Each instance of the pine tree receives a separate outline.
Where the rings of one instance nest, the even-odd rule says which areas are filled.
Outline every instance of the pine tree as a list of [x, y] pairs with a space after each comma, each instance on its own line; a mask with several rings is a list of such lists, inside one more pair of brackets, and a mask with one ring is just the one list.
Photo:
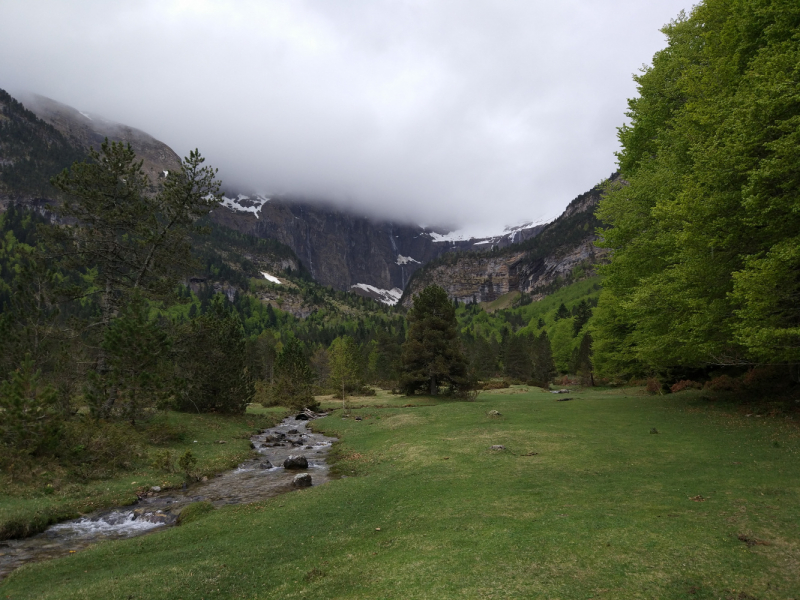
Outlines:
[[549, 386], [550, 379], [557, 373], [553, 359], [551, 344], [546, 332], [543, 331], [540, 335], [532, 344], [532, 371], [531, 378], [532, 384], [546, 388]]
[[239, 317], [227, 308], [224, 296], [218, 295], [213, 298], [209, 310], [190, 324], [188, 335], [182, 340], [177, 359], [178, 382], [176, 391], [178, 408], [183, 411], [212, 412], [242, 414], [254, 396], [254, 386], [252, 377], [247, 368], [247, 355], [243, 329]]
[[61, 436], [61, 416], [58, 411], [56, 391], [51, 387], [42, 385], [39, 371], [35, 371], [32, 359], [28, 355], [22, 362], [21, 367], [10, 374], [8, 379], [0, 383], [0, 442], [11, 451], [26, 454], [35, 454], [56, 449]]
[[137, 418], [141, 417], [144, 409], [153, 407], [166, 397], [166, 384], [163, 364], [170, 347], [170, 340], [162, 324], [149, 318], [149, 303], [139, 294], [135, 294], [107, 330], [103, 344], [108, 356], [110, 371], [109, 376], [115, 383], [117, 390], [125, 399], [122, 413], [135, 426]]
[[446, 385], [453, 391], [464, 391], [470, 388], [471, 384], [467, 369], [467, 364], [460, 346], [454, 309], [443, 288], [436, 286], [429, 286], [414, 298], [414, 304], [407, 316], [409, 325], [406, 341], [403, 346], [401, 359], [402, 363], [401, 386], [407, 394], [412, 394], [419, 390], [426, 390], [432, 395], [437, 395], [439, 386]]

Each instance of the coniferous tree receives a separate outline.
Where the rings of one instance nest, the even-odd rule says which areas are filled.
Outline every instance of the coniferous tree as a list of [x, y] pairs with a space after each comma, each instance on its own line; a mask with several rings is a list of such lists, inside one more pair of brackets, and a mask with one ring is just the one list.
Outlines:
[[471, 387], [471, 383], [467, 368], [467, 363], [460, 346], [454, 309], [443, 288], [436, 286], [429, 286], [414, 298], [414, 304], [408, 315], [409, 327], [406, 340], [402, 350], [402, 363], [401, 386], [408, 395], [420, 390], [426, 390], [432, 395], [436, 395], [440, 386], [447, 386], [454, 391], [463, 391]]
[[106, 332], [103, 346], [107, 353], [110, 369], [109, 376], [115, 384], [117, 393], [123, 398], [122, 415], [134, 425], [146, 409], [154, 407], [166, 397], [165, 360], [170, 348], [170, 340], [162, 323], [149, 318], [150, 308], [146, 300], [139, 294], [135, 294], [125, 306]]
[[532, 384], [546, 388], [549, 386], [550, 379], [557, 373], [553, 359], [551, 344], [546, 332], [543, 331], [540, 335], [532, 344], [532, 369], [531, 380]]
[[504, 370], [506, 375], [511, 378], [524, 381], [529, 380], [532, 372], [531, 345], [528, 336], [522, 335], [511, 335], [508, 341], [505, 356]]
[[190, 324], [189, 333], [181, 342], [177, 363], [178, 375], [176, 396], [178, 408], [183, 411], [212, 412], [242, 414], [254, 395], [254, 384], [247, 367], [246, 343], [239, 317], [225, 306], [226, 301], [221, 294], [213, 298], [209, 311]]
[[57, 395], [54, 389], [41, 383], [39, 371], [35, 371], [32, 359], [28, 356], [22, 361], [22, 365], [10, 375], [9, 379], [0, 383], [0, 443], [8, 448], [8, 452], [13, 454], [18, 453], [29, 455], [54, 450], [57, 445], [62, 433], [61, 425], [63, 417], [58, 410]]

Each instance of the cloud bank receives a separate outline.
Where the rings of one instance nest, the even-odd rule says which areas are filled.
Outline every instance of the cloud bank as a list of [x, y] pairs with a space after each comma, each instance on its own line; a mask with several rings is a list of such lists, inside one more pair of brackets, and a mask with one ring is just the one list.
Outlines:
[[219, 171], [226, 187], [325, 198], [384, 218], [489, 230], [520, 222], [556, 216], [571, 199], [609, 175], [615, 169], [616, 128], [623, 123], [627, 98], [636, 95], [632, 75], [665, 44], [659, 28], [691, 6], [682, 0], [564, 0], [556, 3], [533, 0], [234, 0], [131, 0], [121, 3], [93, 0], [4, 0], [0, 8], [0, 86], [11, 91], [24, 89], [147, 131], [183, 155], [196, 146]]

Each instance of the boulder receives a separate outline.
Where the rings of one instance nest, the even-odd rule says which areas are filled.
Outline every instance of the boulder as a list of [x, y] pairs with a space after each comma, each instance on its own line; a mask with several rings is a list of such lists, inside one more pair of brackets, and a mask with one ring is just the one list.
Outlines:
[[159, 492], [161, 491], [161, 487], [156, 485], [157, 486], [152, 486], [151, 489], [152, 492]]
[[295, 418], [295, 420], [309, 420], [309, 416], [304, 413], [299, 413]]
[[311, 476], [307, 473], [303, 473], [297, 475], [293, 478], [292, 485], [296, 487], [310, 487], [312, 484], [312, 480]]
[[269, 469], [273, 468], [273, 466], [271, 462], [267, 460], [265, 460], [259, 464], [259, 468], [262, 469]]
[[284, 461], [283, 465], [285, 469], [304, 469], [308, 468], [308, 461], [304, 456], [300, 455], [290, 455]]

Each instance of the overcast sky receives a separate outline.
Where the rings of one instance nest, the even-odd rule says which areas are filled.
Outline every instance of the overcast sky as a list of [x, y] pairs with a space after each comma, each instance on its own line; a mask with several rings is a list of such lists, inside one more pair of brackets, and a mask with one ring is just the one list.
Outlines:
[[0, 9], [0, 86], [11, 91], [24, 89], [147, 131], [183, 156], [196, 146], [220, 172], [224, 184], [270, 193], [291, 193], [330, 198], [382, 216], [429, 225], [439, 223], [486, 231], [528, 220], [556, 217], [570, 200], [615, 170], [616, 129], [624, 120], [626, 99], [636, 94], [632, 75], [665, 44], [660, 28], [693, 3], [683, 0], [254, 0], [125, 0], [1, 0]]

